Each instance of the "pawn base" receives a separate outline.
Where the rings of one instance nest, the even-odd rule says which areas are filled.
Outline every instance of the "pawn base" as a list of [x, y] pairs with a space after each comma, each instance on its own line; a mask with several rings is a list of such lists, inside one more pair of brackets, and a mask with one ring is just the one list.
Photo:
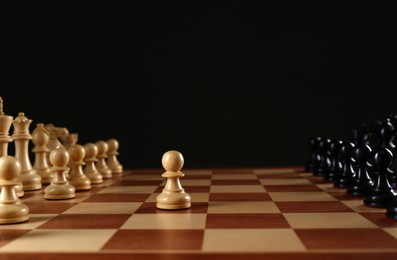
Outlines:
[[372, 191], [368, 193], [365, 197], [364, 201], [364, 205], [371, 207], [384, 208], [386, 207], [388, 203], [394, 199], [396, 195], [392, 189], [391, 190], [379, 191]]
[[91, 184], [94, 185], [102, 184], [103, 183], [103, 179], [99, 179], [97, 180], [91, 180]]
[[103, 178], [104, 179], [108, 179], [112, 178], [112, 171], [111, 173], [110, 169], [106, 170], [101, 170], [99, 171]]
[[74, 187], [76, 191], [85, 190], [90, 190], [91, 188], [91, 183], [89, 179], [85, 177], [83, 178], [77, 178], [70, 180], [69, 178], [69, 183]]
[[123, 173], [123, 167], [120, 165], [116, 165], [112, 166], [109, 166], [110, 171], [111, 169], [112, 174], [116, 174], [118, 175]]
[[19, 174], [19, 180], [22, 182], [23, 186], [23, 190], [26, 191], [40, 190], [42, 188], [41, 177], [37, 174], [35, 170], [32, 170], [27, 172]]
[[174, 191], [169, 191], [164, 189], [162, 193], [157, 196], [156, 200], [157, 202], [156, 207], [160, 209], [165, 209], [169, 210], [178, 209], [186, 209], [191, 207], [191, 199], [190, 195], [185, 192], [184, 191], [184, 190], [177, 191], [173, 190]]
[[42, 185], [47, 185], [51, 183], [53, 177], [53, 173], [49, 170], [47, 169], [43, 169], [45, 170], [36, 170], [37, 174], [41, 177], [41, 181]]
[[51, 184], [45, 188], [45, 192], [44, 197], [45, 199], [56, 200], [71, 199], [75, 197], [76, 196], [75, 192], [75, 188], [71, 185], [69, 184], [61, 185]]
[[348, 187], [347, 192], [347, 194], [351, 196], [360, 197], [362, 197], [369, 193], [371, 190], [371, 183], [354, 182]]
[[16, 192], [18, 197], [20, 198], [24, 196], [24, 191], [22, 186], [23, 186], [21, 182], [20, 182], [14, 186]]
[[103, 183], [103, 179], [102, 175], [98, 172], [92, 171], [94, 172], [86, 172], [84, 173], [89, 180], [90, 180], [91, 184], [101, 184]]
[[0, 207], [0, 224], [10, 224], [24, 222], [29, 220], [29, 211], [27, 206], [21, 203], [16, 203], [18, 204], [1, 204]]

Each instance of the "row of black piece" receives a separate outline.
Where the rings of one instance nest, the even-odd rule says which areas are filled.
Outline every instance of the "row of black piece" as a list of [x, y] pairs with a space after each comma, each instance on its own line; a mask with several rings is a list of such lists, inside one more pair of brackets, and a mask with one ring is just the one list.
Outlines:
[[311, 137], [308, 142], [310, 156], [306, 164], [306, 171], [312, 172], [314, 176], [318, 176], [329, 182], [333, 182], [334, 187], [346, 190], [347, 196], [362, 197], [364, 205], [372, 207], [386, 208], [386, 217], [397, 220], [397, 152], [396, 144], [397, 134], [397, 114], [393, 114], [382, 121], [376, 121], [369, 125], [363, 124], [356, 128], [351, 130], [349, 140], [332, 139], [323, 137]]

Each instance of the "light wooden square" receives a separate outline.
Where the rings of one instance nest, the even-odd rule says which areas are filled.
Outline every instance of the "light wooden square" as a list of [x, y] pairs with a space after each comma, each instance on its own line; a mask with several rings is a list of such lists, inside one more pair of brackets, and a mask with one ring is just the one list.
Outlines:
[[294, 228], [310, 228], [308, 229], [317, 228], [377, 228], [377, 226], [373, 223], [359, 214], [353, 212], [349, 212], [337, 213], [334, 212], [330, 213], [282, 213], [290, 225]]
[[0, 248], [0, 252], [21, 252], [22, 250], [25, 252], [52, 252], [56, 253], [65, 252], [98, 252], [104, 244], [109, 240], [116, 231], [115, 229], [70, 229], [35, 229]]
[[277, 252], [306, 251], [305, 247], [292, 229], [206, 229], [204, 235], [203, 251], [206, 252]]
[[336, 201], [337, 199], [325, 192], [269, 192], [269, 194], [273, 201]]
[[280, 213], [279, 209], [274, 202], [270, 201], [257, 201], [253, 202], [251, 201], [249, 202], [209, 202], [208, 213]]
[[213, 193], [243, 193], [247, 192], [252, 193], [262, 193], [266, 192], [265, 188], [263, 186], [259, 185], [214, 185], [210, 187], [210, 192]]
[[206, 214], [134, 214], [122, 225], [120, 229], [156, 229], [154, 230], [163, 229], [204, 229], [206, 224]]

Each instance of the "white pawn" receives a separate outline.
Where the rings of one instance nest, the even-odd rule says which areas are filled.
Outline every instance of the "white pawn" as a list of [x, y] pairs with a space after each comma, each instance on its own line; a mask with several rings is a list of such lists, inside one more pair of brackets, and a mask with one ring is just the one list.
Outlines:
[[106, 160], [107, 156], [108, 146], [107, 142], [101, 140], [96, 142], [96, 145], [98, 149], [97, 159], [99, 160], [96, 163], [96, 167], [97, 169], [104, 179], [107, 179], [112, 177], [112, 172], [107, 165]]
[[109, 168], [112, 172], [114, 174], [122, 174], [123, 172], [123, 167], [119, 162], [117, 158], [119, 146], [119, 144], [117, 140], [112, 138], [112, 139], [107, 140], [108, 148], [107, 154], [108, 158], [106, 161]]
[[0, 183], [1, 187], [0, 198], [0, 224], [7, 224], [23, 222], [29, 220], [29, 210], [27, 206], [21, 202], [17, 195], [15, 187], [17, 183], [17, 178], [21, 172], [21, 165], [15, 157], [6, 155], [0, 158]]
[[163, 155], [162, 160], [162, 164], [166, 172], [161, 176], [167, 178], [165, 187], [162, 192], [157, 196], [156, 200], [157, 202], [156, 207], [160, 209], [185, 209], [191, 207], [191, 199], [190, 195], [185, 192], [181, 185], [179, 178], [185, 175], [180, 171], [184, 164], [184, 159], [181, 153], [174, 150], [170, 150]]
[[47, 146], [49, 139], [49, 134], [45, 128], [43, 123], [38, 123], [32, 133], [32, 141], [35, 146], [32, 151], [35, 155], [35, 159], [33, 167], [36, 171], [36, 172], [41, 178], [41, 184], [50, 184], [52, 179], [52, 173], [49, 166], [47, 158], [48, 157], [49, 149]]
[[[0, 98], [0, 157], [9, 155], [8, 154], [8, 144], [13, 141], [13, 138], [9, 135], [9, 131], [13, 122], [14, 118], [12, 116], [6, 115], [4, 114], [3, 109], [3, 101], [1, 97]], [[18, 197], [23, 197], [24, 195], [23, 186], [22, 181], [18, 180], [16, 186], [15, 184], [15, 189]]]
[[67, 166], [70, 158], [69, 154], [65, 148], [60, 147], [52, 150], [50, 154], [50, 161], [52, 165], [53, 165], [51, 169], [54, 173], [52, 181], [50, 185], [46, 187], [44, 191], [45, 193], [44, 198], [49, 199], [70, 199], [75, 197], [75, 188], [70, 184], [66, 178], [65, 172], [70, 169]]
[[91, 182], [91, 184], [99, 184], [103, 183], [103, 178], [101, 174], [99, 172], [96, 167], [96, 163], [97, 161], [96, 157], [98, 153], [98, 149], [96, 145], [93, 143], [88, 143], [84, 145], [84, 148], [86, 153], [84, 159], [84, 160], [86, 164], [84, 168], [84, 174], [88, 177]]
[[85, 175], [83, 171], [82, 166], [86, 164], [83, 160], [85, 156], [86, 153], [84, 147], [78, 144], [75, 144], [70, 146], [68, 150], [70, 157], [69, 166], [70, 164], [71, 169], [69, 173], [69, 179], [70, 184], [74, 186], [77, 191], [82, 190], [90, 190], [91, 188], [91, 181]]

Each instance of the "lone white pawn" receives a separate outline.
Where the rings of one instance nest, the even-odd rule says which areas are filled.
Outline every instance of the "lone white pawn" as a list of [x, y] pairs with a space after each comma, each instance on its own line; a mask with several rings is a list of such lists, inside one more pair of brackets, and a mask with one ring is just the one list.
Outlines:
[[162, 163], [163, 167], [166, 171], [161, 176], [167, 178], [165, 187], [162, 192], [157, 196], [156, 200], [157, 202], [156, 207], [160, 209], [166, 209], [170, 210], [177, 209], [185, 209], [191, 207], [191, 199], [190, 195], [185, 192], [181, 185], [179, 178], [185, 175], [180, 171], [184, 164], [184, 159], [181, 153], [174, 150], [170, 150], [163, 155], [162, 159]]

